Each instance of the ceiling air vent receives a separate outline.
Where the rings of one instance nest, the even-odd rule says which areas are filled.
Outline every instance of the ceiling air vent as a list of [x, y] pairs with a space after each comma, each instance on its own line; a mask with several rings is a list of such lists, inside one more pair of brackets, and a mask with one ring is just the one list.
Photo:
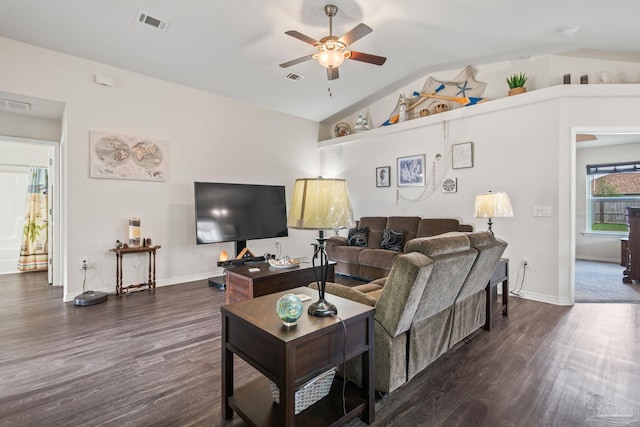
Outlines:
[[142, 11], [138, 11], [136, 16], [136, 20], [141, 23], [152, 27], [160, 31], [165, 32], [169, 28], [170, 22], [159, 18], [153, 17]]
[[0, 98], [0, 108], [16, 111], [25, 112], [29, 112], [31, 109], [31, 104], [23, 102], [5, 99]]
[[304, 78], [304, 76], [303, 75], [292, 72], [290, 72], [283, 76], [283, 78], [296, 82], [298, 82]]

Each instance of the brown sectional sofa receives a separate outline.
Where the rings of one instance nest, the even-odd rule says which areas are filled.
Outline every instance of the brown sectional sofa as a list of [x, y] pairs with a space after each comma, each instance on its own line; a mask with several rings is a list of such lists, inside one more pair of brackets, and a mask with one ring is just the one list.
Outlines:
[[460, 224], [457, 219], [445, 218], [424, 218], [409, 216], [391, 216], [389, 217], [361, 217], [356, 227], [360, 229], [367, 228], [368, 232], [367, 246], [348, 246], [348, 237], [340, 236], [334, 236], [328, 239], [326, 248], [329, 260], [336, 262], [335, 273], [371, 280], [388, 276], [395, 258], [403, 253], [386, 249], [381, 249], [384, 231], [389, 230], [403, 231], [404, 246], [414, 238], [429, 237], [449, 232], [457, 231], [468, 232], [473, 231], [473, 227], [465, 224]]
[[[489, 280], [507, 245], [504, 241], [497, 239], [489, 232], [462, 233], [452, 232], [425, 238], [415, 238], [405, 245], [406, 253], [396, 257], [388, 277], [354, 287], [327, 282], [326, 292], [375, 307], [375, 355], [376, 389], [382, 392], [391, 392], [410, 380], [453, 346], [486, 323]], [[361, 363], [351, 363], [347, 367], [347, 376], [359, 380]]]

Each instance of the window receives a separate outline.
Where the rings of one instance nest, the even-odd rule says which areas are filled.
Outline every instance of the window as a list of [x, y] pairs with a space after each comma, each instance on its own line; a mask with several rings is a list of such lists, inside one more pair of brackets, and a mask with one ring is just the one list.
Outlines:
[[629, 206], [634, 207], [640, 207], [640, 161], [633, 162], [587, 165], [587, 186], [588, 190], [587, 199], [588, 214], [587, 231], [599, 233], [628, 233], [627, 221], [625, 217], [625, 208]]

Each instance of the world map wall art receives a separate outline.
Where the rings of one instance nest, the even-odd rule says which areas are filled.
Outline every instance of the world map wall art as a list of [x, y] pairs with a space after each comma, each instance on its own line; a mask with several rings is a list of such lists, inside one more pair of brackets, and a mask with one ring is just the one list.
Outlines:
[[147, 138], [121, 135], [102, 132], [90, 131], [90, 176], [94, 178], [102, 178], [159, 181], [166, 181], [167, 163], [167, 143]]

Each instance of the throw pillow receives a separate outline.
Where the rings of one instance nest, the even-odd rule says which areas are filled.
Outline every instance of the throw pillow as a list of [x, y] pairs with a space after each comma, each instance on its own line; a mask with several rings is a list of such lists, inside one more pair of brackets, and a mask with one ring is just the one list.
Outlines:
[[384, 230], [381, 244], [381, 248], [384, 249], [396, 251], [401, 252], [403, 248], [403, 231], [390, 230]]
[[361, 246], [366, 247], [368, 244], [368, 236], [369, 230], [367, 226], [363, 228], [353, 228], [349, 230], [348, 237], [348, 246]]

